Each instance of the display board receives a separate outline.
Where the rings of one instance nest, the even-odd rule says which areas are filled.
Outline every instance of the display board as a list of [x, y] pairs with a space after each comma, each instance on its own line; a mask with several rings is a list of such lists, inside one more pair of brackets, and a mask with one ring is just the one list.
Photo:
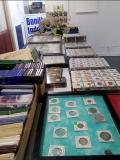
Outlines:
[[[46, 104], [44, 104], [44, 114], [42, 111], [42, 116], [44, 115], [44, 119], [43, 124], [41, 117], [39, 123], [42, 124], [42, 128], [38, 127], [40, 131], [36, 140], [36, 143], [39, 143], [37, 150], [39, 158], [50, 157], [50, 156], [54, 157], [63, 156], [71, 156], [66, 159], [68, 159], [71, 157], [76, 160], [76, 155], [83, 159], [87, 156], [93, 156], [116, 155], [120, 155], [120, 149], [119, 147], [120, 143], [120, 135], [118, 131], [110, 113], [110, 109], [102, 95], [88, 95], [58, 95], [48, 96], [47, 99]], [[114, 160], [120, 157], [113, 157]], [[98, 160], [94, 156], [93, 159]]]

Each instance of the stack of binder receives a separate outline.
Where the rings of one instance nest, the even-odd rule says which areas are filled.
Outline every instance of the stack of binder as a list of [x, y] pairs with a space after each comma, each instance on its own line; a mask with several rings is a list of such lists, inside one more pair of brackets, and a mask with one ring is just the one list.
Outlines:
[[[9, 160], [14, 159], [15, 156], [18, 150], [23, 132], [24, 130], [25, 123], [30, 109], [30, 105], [32, 101], [33, 97], [33, 91], [32, 89], [28, 90], [32, 92], [31, 93], [26, 91], [26, 93], [25, 94], [21, 92], [17, 93], [17, 92], [12, 92], [11, 94], [9, 91], [7, 95], [7, 89], [4, 89], [4, 91], [1, 90], [0, 101], [0, 160], [4, 160], [5, 159]], [[14, 91], [14, 89], [12, 90]]]

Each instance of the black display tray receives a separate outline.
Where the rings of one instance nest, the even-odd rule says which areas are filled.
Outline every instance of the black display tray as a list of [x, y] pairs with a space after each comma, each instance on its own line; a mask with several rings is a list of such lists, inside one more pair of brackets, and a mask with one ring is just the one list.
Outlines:
[[55, 156], [56, 157], [40, 156], [39, 153], [40, 143], [42, 135], [42, 131], [44, 126], [43, 127], [45, 112], [47, 100], [48, 95], [54, 96], [57, 95], [55, 96], [70, 95], [89, 95], [89, 96], [93, 95], [91, 96], [95, 95], [93, 96], [99, 95], [97, 96], [102, 96], [106, 104], [111, 115], [117, 129], [118, 129], [120, 135], [120, 121], [116, 115], [116, 114], [111, 104], [107, 98], [106, 93], [102, 91], [98, 92], [100, 91], [90, 91], [88, 92], [77, 93], [73, 92], [75, 93], [70, 92], [53, 94], [47, 94], [47, 92], [44, 96], [43, 102], [40, 115], [39, 118], [38, 126], [37, 131], [37, 136], [36, 134], [34, 149], [32, 157], [33, 159], [42, 160], [120, 160], [120, 155], [98, 155], [82, 156], [65, 156], [61, 157]]

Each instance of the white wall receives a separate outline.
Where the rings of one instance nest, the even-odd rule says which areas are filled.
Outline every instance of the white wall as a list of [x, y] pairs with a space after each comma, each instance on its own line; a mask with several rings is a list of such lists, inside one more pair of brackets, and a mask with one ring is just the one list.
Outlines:
[[[70, 24], [79, 26], [80, 28], [80, 32], [85, 33], [87, 36], [88, 42], [92, 44], [93, 48], [94, 47], [98, 54], [103, 55], [120, 55], [120, 1], [98, 1], [98, 12], [95, 12], [76, 14], [76, 10], [77, 11], [79, 7], [77, 6], [81, 6], [81, 1], [77, 1], [69, 0], [69, 7], [68, 6], [68, 1], [66, 0], [64, 6], [65, 4], [65, 9], [67, 9], [69, 8], [70, 20]], [[53, 1], [48, 1], [46, 0], [46, 4], [48, 9], [50, 10], [55, 2]], [[60, 1], [57, 2], [60, 3]]]
[[3, 2], [1, 0], [0, 2], [0, 20], [1, 18], [0, 25], [0, 32], [6, 30], [7, 28], [5, 17], [4, 12], [3, 6]]
[[80, 31], [85, 33], [87, 36], [88, 40], [96, 50], [98, 54], [103, 55], [120, 55], [120, 13], [120, 1], [99, 1], [98, 4], [98, 12], [96, 13], [89, 13], [77, 15], [75, 13], [75, 9], [72, 4], [76, 2], [70, 1], [71, 4], [70, 7], [71, 22], [72, 24], [80, 26]]
[[19, 49], [18, 44], [16, 32], [15, 27], [16, 26], [21, 24], [22, 25], [22, 29], [23, 35], [24, 43], [26, 43], [25, 35], [24, 20], [24, 6], [23, 1], [6, 1], [7, 8], [9, 16], [8, 18], [9, 20], [10, 25], [13, 38], [13, 41], [15, 50]]

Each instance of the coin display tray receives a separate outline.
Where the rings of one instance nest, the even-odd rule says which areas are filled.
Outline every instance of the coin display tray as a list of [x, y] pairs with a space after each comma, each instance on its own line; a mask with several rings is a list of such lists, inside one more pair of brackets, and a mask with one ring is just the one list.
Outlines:
[[95, 51], [91, 48], [83, 48], [81, 49], [78, 48], [74, 49], [66, 49], [66, 55], [69, 57], [95, 57], [96, 55]]
[[65, 43], [65, 48], [87, 48], [91, 46], [86, 42], [71, 42], [69, 43]]
[[92, 89], [90, 90], [99, 89], [119, 89], [120, 87], [120, 73], [115, 69], [102, 69], [100, 70], [83, 70], [71, 71], [72, 86], [73, 90], [73, 91], [77, 91], [85, 89]]
[[95, 69], [102, 68], [106, 68], [110, 67], [106, 60], [103, 58], [70, 58], [69, 63], [69, 65], [71, 70], [84, 69], [92, 69], [90, 68]]
[[[117, 128], [118, 126], [115, 125], [107, 103], [105, 97], [102, 96], [102, 94], [86, 94], [82, 95], [76, 94], [63, 94], [59, 95], [50, 95], [46, 96], [41, 113], [43, 120], [40, 117], [39, 126], [38, 125], [39, 130], [38, 135], [36, 139], [36, 145], [40, 147], [37, 150], [37, 156], [40, 158], [55, 156], [59, 159], [59, 156], [71, 156], [75, 158], [74, 156], [78, 156], [83, 158], [83, 156], [91, 156], [95, 155], [104, 156], [108, 149], [114, 156], [120, 154], [120, 140], [120, 135]], [[105, 117], [106, 121], [97, 123], [94, 117], [97, 113], [89, 114], [87, 110], [91, 108], [97, 108], [97, 111]], [[52, 106], [53, 109], [53, 106], [59, 106], [60, 110], [59, 114], [52, 114], [50, 115], [49, 111]], [[66, 112], [69, 112], [71, 110], [75, 110], [80, 114], [75, 117], [67, 117]], [[74, 107], [73, 109], [66, 106], [66, 104]], [[86, 101], [91, 101], [91, 103], [86, 103]], [[92, 160], [97, 160], [94, 156]], [[56, 120], [56, 116], [58, 117]]]

